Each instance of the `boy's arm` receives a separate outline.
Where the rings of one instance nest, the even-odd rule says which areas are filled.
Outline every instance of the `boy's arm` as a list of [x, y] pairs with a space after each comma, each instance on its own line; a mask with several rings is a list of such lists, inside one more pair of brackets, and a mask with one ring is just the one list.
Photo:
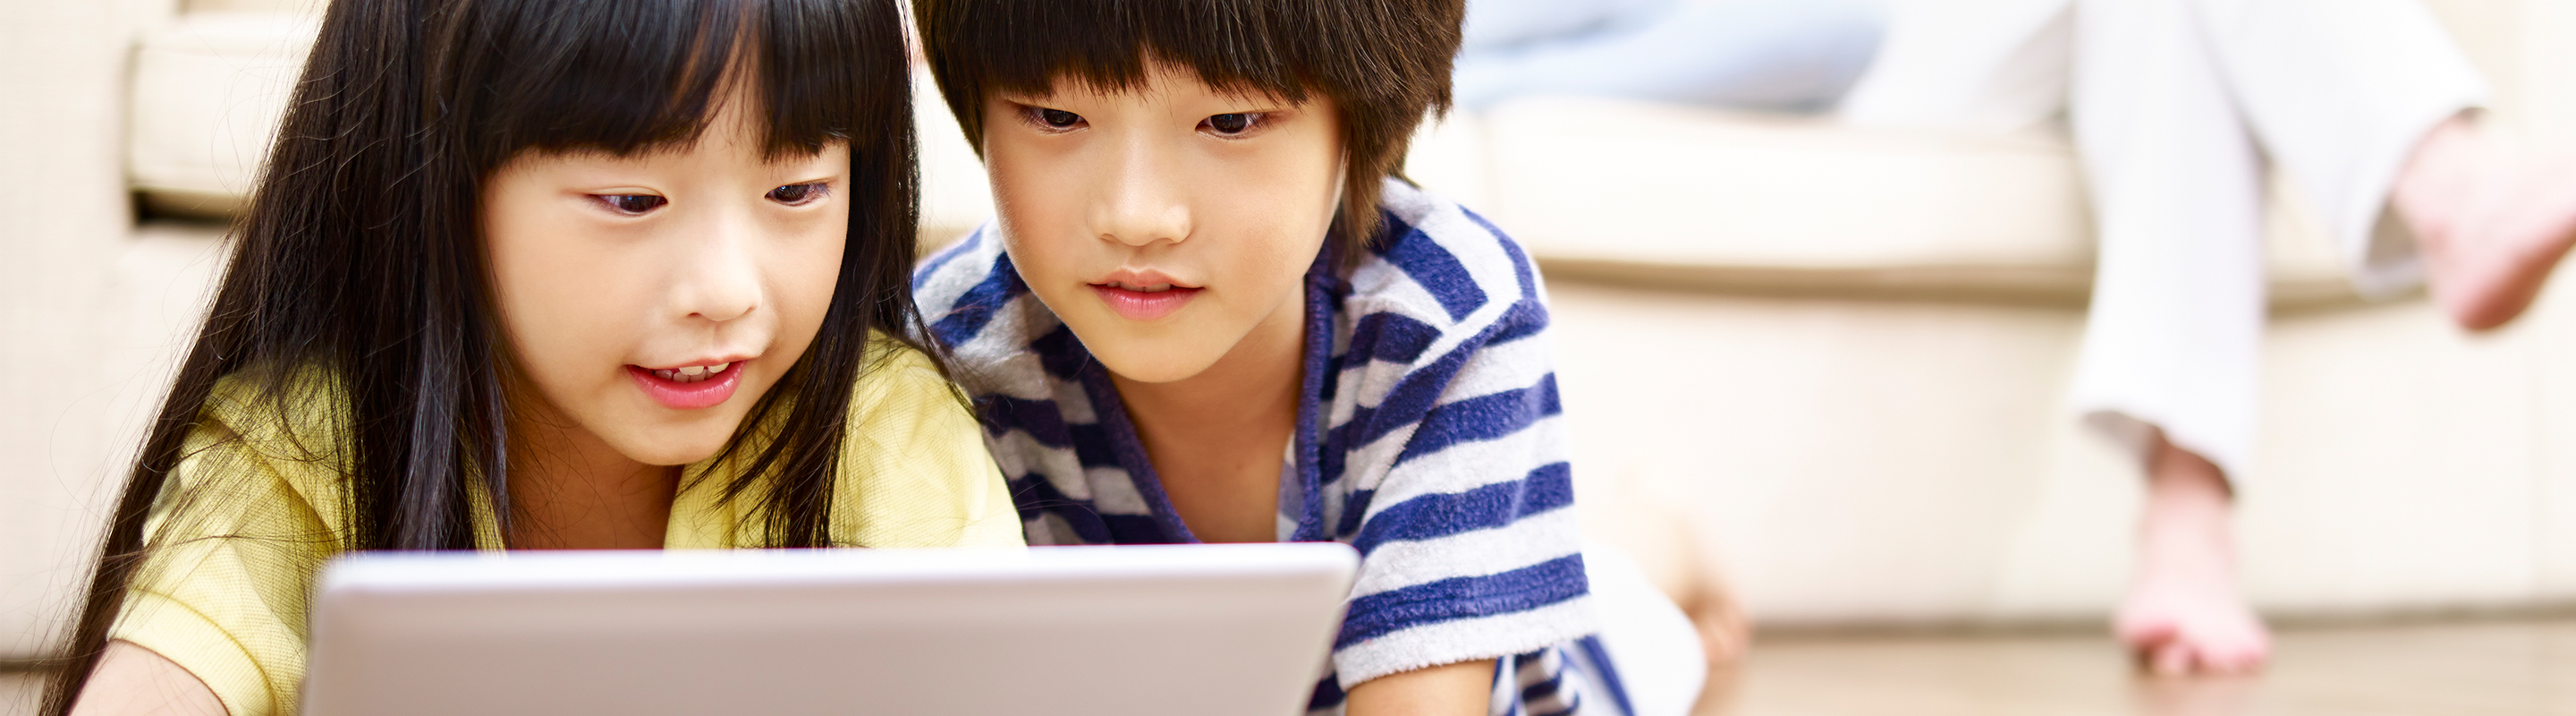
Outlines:
[[1473, 716], [1489, 713], [1496, 661], [1488, 659], [1433, 667], [1387, 675], [1356, 685], [1347, 693], [1345, 716], [1406, 716], [1444, 714], [1455, 716]]

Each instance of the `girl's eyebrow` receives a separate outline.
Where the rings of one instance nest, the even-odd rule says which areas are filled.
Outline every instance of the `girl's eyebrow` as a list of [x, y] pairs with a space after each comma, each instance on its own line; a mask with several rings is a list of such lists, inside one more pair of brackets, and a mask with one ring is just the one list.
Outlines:
[[780, 186], [815, 184], [826, 184], [841, 181], [845, 178], [837, 173], [818, 176], [808, 176], [804, 178], [789, 179], [784, 181]]
[[992, 93], [993, 97], [1002, 101], [1018, 104], [1039, 104], [1058, 99], [1058, 93], [1034, 94], [1019, 91], [1005, 90], [997, 90]]

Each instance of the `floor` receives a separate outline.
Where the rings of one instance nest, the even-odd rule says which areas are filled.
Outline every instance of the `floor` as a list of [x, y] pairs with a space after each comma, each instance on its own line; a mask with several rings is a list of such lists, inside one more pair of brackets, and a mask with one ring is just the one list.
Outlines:
[[[2085, 635], [1930, 637], [1786, 636], [1762, 640], [1748, 663], [1715, 681], [1697, 716], [2576, 716], [2576, 619], [2540, 621], [2480, 621], [2385, 626], [2288, 629], [2280, 636], [2276, 662], [2267, 675], [2249, 679], [2169, 681], [2135, 678], [2109, 639]], [[32, 714], [36, 680], [26, 675], [0, 673], [0, 716]]]
[[2075, 716], [2114, 715], [2161, 716], [2576, 716], [2576, 619], [2538, 621], [2480, 621], [2353, 627], [2290, 628], [2279, 635], [2274, 664], [2263, 676], [2230, 680], [2160, 680], [2134, 677], [2125, 658], [2107, 637], [2078, 634], [1998, 637], [1775, 637], [1758, 642], [1748, 663], [1713, 680], [1698, 716]]

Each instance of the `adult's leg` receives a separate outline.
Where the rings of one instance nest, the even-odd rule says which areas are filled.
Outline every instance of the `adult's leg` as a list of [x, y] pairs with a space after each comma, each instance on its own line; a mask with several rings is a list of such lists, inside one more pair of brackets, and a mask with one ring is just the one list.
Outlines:
[[1868, 0], [1726, 0], [1665, 7], [1651, 17], [1625, 16], [1594, 31], [1462, 54], [1455, 73], [1454, 94], [1461, 107], [1478, 108], [1515, 96], [1552, 94], [1624, 97], [1745, 109], [1803, 111], [1828, 107], [1851, 87], [1876, 54], [1885, 22], [1880, 6]]
[[2227, 531], [2227, 476], [2242, 474], [2252, 451], [2263, 312], [2260, 158], [2196, 20], [2190, 0], [2081, 0], [2075, 10], [2070, 116], [2099, 222], [2097, 278], [2073, 392], [2074, 405], [2086, 420], [2131, 447], [2150, 476], [2135, 581], [2115, 620], [2116, 631], [2150, 664], [2165, 672], [2240, 671], [2258, 667], [2269, 653], [2268, 636], [2232, 580], [2234, 544]]
[[[2564, 197], [2525, 193], [2528, 183], [2488, 159], [2489, 146], [2463, 114], [2487, 99], [2487, 86], [2433, 16], [2415, 0], [2195, 0], [2212, 46], [2251, 126], [2270, 155], [2310, 195], [2367, 294], [2386, 294], [2431, 278], [2436, 294], [2461, 322], [2484, 328], [2517, 314], [2576, 232], [2576, 185], [2557, 192]], [[2379, 225], [2392, 201], [2418, 241]], [[2497, 209], [2530, 208], [2537, 204], [2541, 211], [2501, 217]]]
[[[2465, 114], [2487, 98], [2488, 87], [2428, 11], [2410, 0], [2202, 0], [2204, 17], [2250, 120], [2267, 149], [2312, 194], [2368, 292], [2389, 292], [2423, 278], [2455, 321], [2474, 330], [2497, 327], [2520, 315], [2576, 239], [2576, 156], [2509, 152]], [[2378, 225], [2391, 207], [2413, 235], [2413, 242]]]

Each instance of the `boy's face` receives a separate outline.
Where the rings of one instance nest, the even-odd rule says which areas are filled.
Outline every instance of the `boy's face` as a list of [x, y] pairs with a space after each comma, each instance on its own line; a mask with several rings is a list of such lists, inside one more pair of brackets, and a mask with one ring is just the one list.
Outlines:
[[1303, 275], [1319, 252], [1339, 200], [1344, 156], [1334, 107], [1320, 95], [1300, 105], [1264, 95], [1232, 95], [1208, 87], [1191, 72], [1154, 65], [1148, 83], [1136, 90], [1108, 95], [1077, 82], [1062, 82], [1047, 96], [1000, 94], [988, 99], [983, 144], [1005, 245], [1024, 281], [1112, 372], [1131, 380], [1160, 384], [1195, 377], [1243, 345], [1298, 345], [1303, 316]]

